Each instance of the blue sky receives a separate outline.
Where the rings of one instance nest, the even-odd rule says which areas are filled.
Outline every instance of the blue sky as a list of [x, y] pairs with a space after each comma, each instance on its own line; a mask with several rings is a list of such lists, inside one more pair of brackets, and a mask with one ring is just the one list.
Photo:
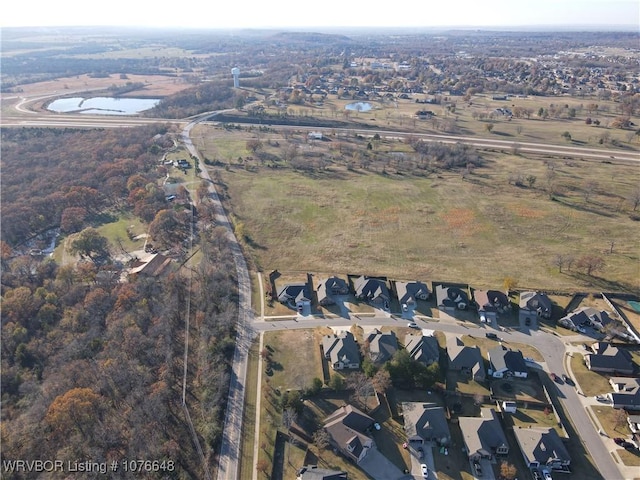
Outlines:
[[104, 25], [211, 28], [304, 27], [411, 27], [476, 26], [480, 27], [577, 26], [609, 27], [614, 26], [637, 26], [640, 22], [640, 0], [405, 0], [385, 2], [348, 2], [341, 0], [304, 1], [296, 0], [248, 0], [240, 1], [192, 0], [184, 3], [143, 0], [108, 0], [102, 3], [88, 3], [84, 0], [14, 0], [3, 4], [0, 26], [77, 26]]

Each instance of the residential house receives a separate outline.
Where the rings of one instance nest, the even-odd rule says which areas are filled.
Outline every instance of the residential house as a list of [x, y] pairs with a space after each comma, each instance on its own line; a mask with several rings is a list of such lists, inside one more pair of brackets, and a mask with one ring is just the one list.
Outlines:
[[350, 460], [357, 464], [361, 462], [367, 454], [375, 445], [373, 439], [364, 433], [375, 423], [373, 419], [358, 409], [350, 405], [347, 405], [340, 408], [326, 418], [323, 427], [328, 434], [333, 447], [337, 449]]
[[296, 480], [347, 480], [347, 472], [320, 468], [315, 465], [307, 465], [298, 470]]
[[159, 253], [155, 253], [150, 256], [144, 261], [138, 261], [133, 265], [129, 271], [129, 276], [142, 276], [154, 278], [159, 278], [167, 275], [173, 271], [173, 260], [169, 257], [167, 257]]
[[385, 281], [380, 279], [363, 276], [359, 276], [354, 282], [355, 295], [358, 299], [366, 301], [377, 307], [388, 309], [389, 307], [390, 295]]
[[426, 365], [430, 365], [435, 362], [439, 362], [439, 347], [437, 339], [433, 336], [429, 336], [409, 334], [405, 336], [405, 348], [409, 353], [410, 357], [414, 360], [422, 363]]
[[464, 442], [469, 459], [476, 462], [482, 458], [492, 459], [497, 455], [507, 455], [509, 452], [509, 445], [507, 439], [495, 410], [492, 408], [481, 408], [481, 417], [459, 417], [459, 425], [462, 432]]
[[562, 318], [558, 322], [559, 324], [574, 331], [578, 330], [578, 327], [586, 325], [591, 326], [597, 330], [602, 332], [613, 320], [607, 311], [601, 311], [591, 307], [583, 307]]
[[475, 346], [465, 346], [459, 338], [453, 337], [447, 337], [447, 354], [449, 362], [449, 370], [456, 371], [467, 374], [476, 381], [480, 382], [486, 380], [486, 375], [484, 361], [479, 347]]
[[620, 377], [610, 377], [609, 382], [615, 391], [606, 395], [612, 403], [613, 408], [621, 408], [627, 410], [640, 410], [640, 378]]
[[410, 402], [406, 402], [402, 404], [405, 432], [410, 444], [413, 447], [421, 445], [425, 442], [433, 441], [440, 445], [448, 445], [451, 441], [451, 435], [445, 413], [444, 408], [434, 403]]
[[307, 283], [293, 283], [289, 284], [286, 284], [278, 290], [277, 295], [278, 300], [282, 303], [298, 310], [298, 311], [302, 311], [304, 307], [310, 307], [311, 303], [311, 295]]
[[469, 300], [467, 293], [462, 288], [455, 286], [437, 285], [435, 288], [436, 297], [438, 308], [443, 311], [448, 312], [456, 310], [464, 310], [468, 308]]
[[352, 333], [344, 331], [339, 334], [325, 335], [322, 342], [325, 357], [328, 359], [331, 367], [336, 370], [360, 368], [360, 356], [358, 346]]
[[523, 356], [520, 351], [508, 349], [502, 345], [498, 345], [488, 351], [489, 362], [493, 378], [502, 378], [505, 376], [514, 376], [520, 378], [527, 378], [528, 374], [528, 370]]
[[426, 284], [422, 282], [395, 282], [397, 297], [401, 305], [405, 305], [410, 308], [415, 308], [417, 304], [416, 300], [427, 300], [431, 293]]
[[627, 415], [627, 422], [632, 433], [639, 433], [640, 431], [640, 414], [636, 414], [638, 415]]
[[570, 456], [562, 440], [559, 436], [555, 429], [551, 428], [529, 427], [531, 428], [514, 427], [513, 431], [525, 462], [526, 466], [530, 468], [539, 468], [546, 467], [551, 470], [568, 471], [571, 461]]
[[535, 325], [538, 317], [546, 318], [547, 319], [551, 317], [553, 304], [545, 293], [537, 292], [523, 292], [520, 294], [519, 311], [519, 315], [520, 321], [526, 325]]
[[489, 321], [496, 320], [499, 314], [503, 313], [511, 309], [511, 305], [508, 296], [503, 292], [495, 290], [473, 290], [473, 297], [479, 313], [483, 317]]
[[366, 341], [368, 344], [369, 355], [373, 363], [380, 364], [384, 363], [390, 360], [397, 351], [398, 349], [398, 342], [394, 332], [382, 333], [377, 328], [366, 337]]
[[626, 350], [617, 347], [607, 342], [596, 342], [590, 347], [593, 353], [585, 355], [585, 363], [590, 370], [603, 373], [624, 374], [631, 375], [634, 371], [634, 366], [631, 354]]
[[317, 288], [317, 300], [319, 305], [324, 306], [331, 305], [336, 303], [334, 297], [340, 295], [347, 295], [349, 292], [348, 284], [344, 279], [333, 276], [320, 281]]

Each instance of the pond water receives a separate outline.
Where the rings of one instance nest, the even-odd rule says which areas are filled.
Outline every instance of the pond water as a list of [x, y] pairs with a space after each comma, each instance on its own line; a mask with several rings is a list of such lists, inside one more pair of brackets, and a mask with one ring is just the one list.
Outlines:
[[149, 109], [153, 107], [159, 103], [160, 99], [125, 98], [105, 97], [95, 97], [86, 99], [82, 97], [71, 97], [58, 99], [49, 104], [47, 108], [52, 111], [60, 113], [72, 113], [112, 115], [133, 115]]
[[366, 112], [371, 110], [372, 109], [372, 105], [370, 103], [366, 102], [356, 102], [354, 103], [346, 104], [345, 109], [355, 111], [362, 112]]

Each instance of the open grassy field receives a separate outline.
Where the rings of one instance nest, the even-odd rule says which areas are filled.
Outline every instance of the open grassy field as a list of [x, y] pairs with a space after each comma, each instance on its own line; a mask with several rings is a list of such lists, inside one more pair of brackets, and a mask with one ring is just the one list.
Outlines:
[[[335, 159], [337, 154], [331, 141], [301, 148], [330, 162], [327, 168], [304, 172], [289, 168], [239, 167], [237, 157], [247, 157], [246, 142], [253, 134], [249, 132], [233, 132], [235, 146], [227, 161], [236, 166], [218, 170], [228, 197], [228, 206], [243, 223], [252, 243], [249, 252], [264, 270], [331, 271], [339, 273], [384, 274], [398, 278], [427, 278], [466, 282], [478, 287], [500, 287], [505, 277], [514, 277], [520, 288], [638, 290], [640, 286], [638, 271], [639, 246], [633, 234], [638, 225], [628, 217], [630, 208], [626, 199], [640, 179], [638, 167], [551, 159], [556, 195], [552, 201], [546, 190], [545, 179], [550, 168], [540, 159], [494, 152], [482, 152], [486, 164], [465, 179], [459, 172], [447, 171], [420, 176], [403, 173], [401, 165], [392, 173], [362, 168], [346, 169]], [[590, 277], [575, 268], [561, 272], [552, 264], [556, 254], [599, 255], [605, 259], [606, 268]], [[209, 150], [222, 132], [211, 129], [200, 131], [196, 138], [206, 157], [221, 160], [217, 152]], [[516, 187], [508, 178], [517, 173], [536, 176], [538, 182], [531, 187]], [[383, 156], [407, 147], [404, 143], [384, 142], [378, 147], [378, 155]], [[268, 147], [269, 133], [260, 138], [275, 157], [285, 146]], [[354, 140], [351, 147], [365, 150], [367, 142]], [[585, 189], [596, 186], [592, 196], [585, 199]]]

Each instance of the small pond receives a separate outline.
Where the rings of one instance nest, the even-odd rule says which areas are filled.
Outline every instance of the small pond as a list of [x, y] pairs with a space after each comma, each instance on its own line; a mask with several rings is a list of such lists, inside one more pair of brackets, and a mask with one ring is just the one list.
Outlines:
[[349, 110], [361, 112], [366, 112], [371, 110], [372, 109], [372, 105], [370, 103], [366, 102], [354, 102], [356, 103], [351, 103], [346, 105], [344, 109]]
[[138, 98], [93, 97], [93, 98], [74, 97], [70, 98], [63, 98], [55, 100], [48, 105], [48, 110], [60, 113], [76, 113], [91, 114], [114, 115], [133, 115], [152, 108], [159, 103], [160, 99]]

